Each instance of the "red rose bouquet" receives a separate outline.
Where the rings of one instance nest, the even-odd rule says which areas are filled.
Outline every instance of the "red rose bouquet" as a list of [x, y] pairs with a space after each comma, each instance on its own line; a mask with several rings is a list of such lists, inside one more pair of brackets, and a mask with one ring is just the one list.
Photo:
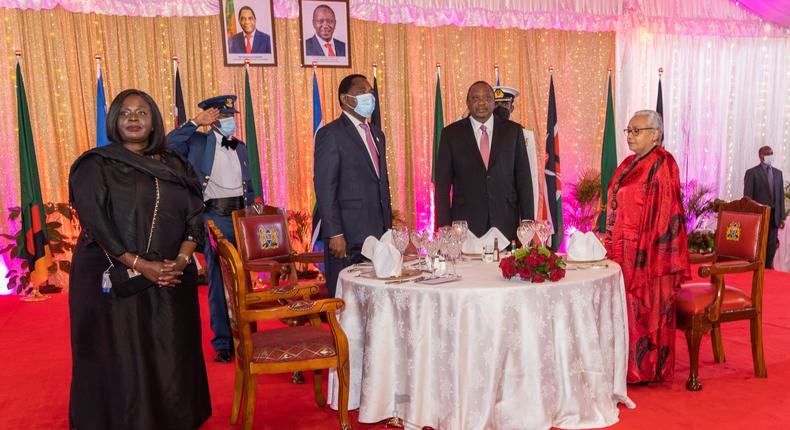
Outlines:
[[516, 249], [511, 256], [501, 259], [499, 266], [503, 276], [508, 279], [518, 276], [523, 280], [535, 283], [541, 283], [546, 281], [547, 279], [553, 282], [561, 280], [565, 277], [565, 263], [563, 259], [546, 247], [538, 246]]

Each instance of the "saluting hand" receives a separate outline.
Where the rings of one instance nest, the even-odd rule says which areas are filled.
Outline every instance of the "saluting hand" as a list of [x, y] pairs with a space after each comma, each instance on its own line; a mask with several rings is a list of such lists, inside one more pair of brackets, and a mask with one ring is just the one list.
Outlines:
[[215, 108], [210, 108], [197, 114], [192, 120], [199, 126], [208, 126], [210, 125], [219, 119], [219, 109]]

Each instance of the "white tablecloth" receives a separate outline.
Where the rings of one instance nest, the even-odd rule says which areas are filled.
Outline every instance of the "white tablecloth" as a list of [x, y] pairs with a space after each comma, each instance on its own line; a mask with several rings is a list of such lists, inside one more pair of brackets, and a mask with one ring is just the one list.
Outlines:
[[[343, 271], [338, 282], [337, 296], [345, 300], [347, 308], [338, 315], [350, 343], [350, 390], [349, 409], [359, 408], [359, 422], [373, 423], [397, 414], [404, 419], [409, 427], [429, 425], [442, 430], [508, 429], [589, 428], [609, 426], [618, 421], [618, 402], [634, 408], [626, 392], [628, 341], [625, 295], [620, 267], [610, 261], [606, 269], [570, 271], [561, 282], [536, 284], [502, 278], [497, 265], [478, 262], [459, 263], [458, 270], [463, 279], [458, 282], [433, 286], [410, 283], [390, 285]], [[328, 393], [332, 407], [337, 408], [337, 374], [331, 373]]]

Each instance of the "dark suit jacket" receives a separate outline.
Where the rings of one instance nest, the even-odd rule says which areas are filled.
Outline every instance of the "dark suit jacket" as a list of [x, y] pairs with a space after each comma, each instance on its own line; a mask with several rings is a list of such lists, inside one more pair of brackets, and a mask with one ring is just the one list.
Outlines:
[[376, 176], [375, 169], [367, 149], [353, 123], [344, 113], [339, 118], [320, 128], [316, 134], [314, 154], [314, 186], [316, 195], [318, 215], [321, 219], [320, 237], [324, 239], [343, 234], [349, 248], [360, 246], [368, 235], [379, 237], [391, 226], [392, 216], [386, 160], [386, 148], [384, 135], [377, 127], [370, 125], [379, 154], [380, 176]]
[[[269, 35], [256, 29], [253, 40], [252, 53], [255, 54], [269, 54], [272, 52], [271, 43], [271, 39]], [[236, 54], [246, 54], [245, 43], [245, 35], [243, 31], [232, 36], [228, 41], [229, 49], [229, 53]]]
[[[313, 36], [305, 41], [305, 55], [310, 56], [324, 56], [324, 52], [322, 48], [322, 44], [316, 35]], [[336, 56], [346, 56], [346, 52], [345, 43], [336, 39], [333, 39], [334, 43], [333, 49], [334, 49]]]
[[466, 220], [471, 232], [480, 237], [491, 227], [496, 227], [511, 240], [517, 237], [515, 233], [521, 219], [534, 219], [531, 175], [522, 127], [518, 124], [495, 116], [488, 169], [484, 166], [469, 117], [464, 118], [449, 125], [442, 130], [435, 171], [435, 213], [437, 226], [450, 224], [454, 220]]
[[[196, 174], [204, 192], [212, 173], [216, 144], [216, 136], [213, 131], [207, 134], [197, 131], [197, 126], [190, 120], [167, 134], [168, 148], [186, 157]], [[253, 193], [246, 146], [240, 140], [236, 150], [241, 168], [245, 201], [248, 206], [253, 203]]]
[[748, 197], [759, 203], [767, 205], [771, 207], [774, 215], [774, 227], [778, 227], [784, 219], [785, 210], [784, 185], [782, 171], [771, 166], [771, 171], [773, 174], [773, 196], [769, 190], [767, 174], [761, 164], [747, 170], [744, 179], [744, 196]]

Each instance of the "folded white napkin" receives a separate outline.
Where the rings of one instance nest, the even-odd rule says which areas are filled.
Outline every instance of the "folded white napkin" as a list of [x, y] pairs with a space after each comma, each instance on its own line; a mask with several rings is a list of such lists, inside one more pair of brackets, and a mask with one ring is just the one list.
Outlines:
[[604, 259], [606, 256], [606, 249], [592, 231], [584, 233], [577, 231], [572, 234], [568, 243], [567, 254], [568, 259], [572, 261], [591, 261]]
[[[401, 275], [402, 263], [402, 256], [391, 242], [391, 233], [388, 232], [383, 235], [381, 241], [372, 236], [368, 236], [364, 242], [361, 253], [365, 257], [372, 261], [374, 270], [378, 278], [397, 277]], [[389, 242], [385, 236], [389, 233]]]
[[477, 238], [474, 234], [468, 232], [467, 237], [462, 246], [462, 252], [468, 254], [482, 254], [485, 246], [489, 246], [493, 250], [494, 240], [496, 237], [498, 240], [497, 244], [500, 251], [504, 250], [509, 244], [508, 238], [495, 227], [492, 227], [489, 231], [484, 234], [481, 238]]
[[393, 244], [392, 233], [392, 229], [388, 229], [381, 237], [378, 242]]

